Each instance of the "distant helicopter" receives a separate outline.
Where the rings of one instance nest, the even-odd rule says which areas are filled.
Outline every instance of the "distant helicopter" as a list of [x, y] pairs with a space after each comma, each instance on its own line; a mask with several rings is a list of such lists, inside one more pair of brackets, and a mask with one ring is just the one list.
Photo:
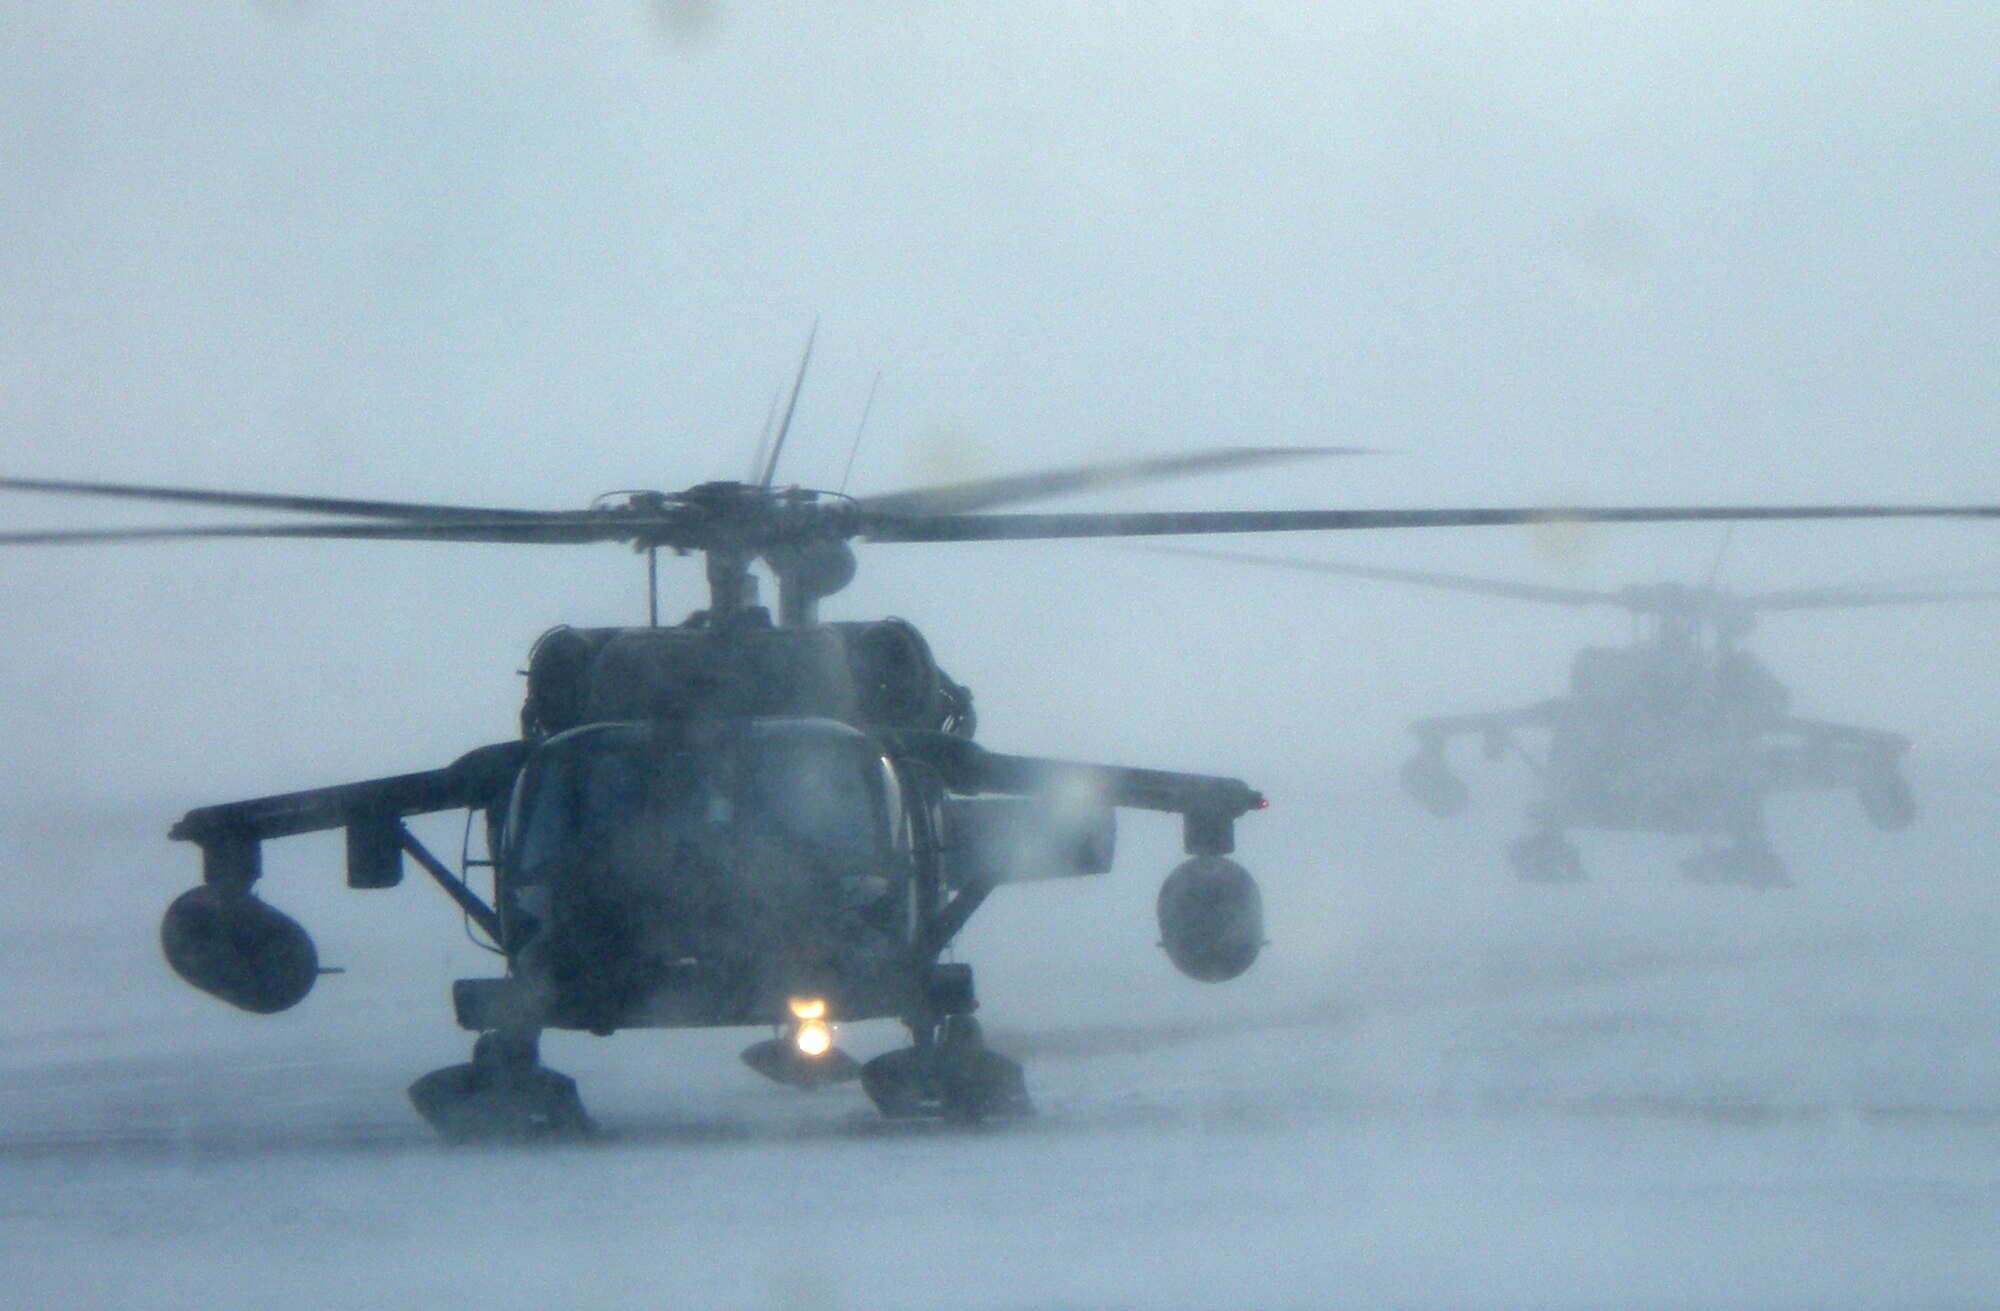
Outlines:
[[[0, 490], [300, 513], [318, 523], [0, 532], [0, 546], [267, 538], [547, 545], [622, 542], [646, 554], [652, 583], [659, 549], [704, 556], [710, 604], [678, 625], [645, 627], [549, 630], [531, 652], [519, 738], [477, 748], [441, 769], [195, 809], [170, 834], [202, 848], [203, 883], [171, 904], [160, 929], [163, 954], [184, 981], [244, 1010], [267, 1015], [299, 1004], [315, 984], [319, 958], [305, 929], [255, 895], [264, 840], [342, 828], [349, 887], [391, 888], [412, 860], [458, 905], [505, 960], [501, 977], [459, 980], [451, 991], [458, 1024], [479, 1034], [471, 1061], [423, 1076], [409, 1090], [416, 1109], [448, 1140], [588, 1132], [575, 1082], [540, 1064], [542, 1031], [768, 1025], [774, 1035], [743, 1053], [757, 1072], [806, 1089], [856, 1076], [884, 1116], [972, 1119], [1028, 1112], [1022, 1068], [982, 1042], [970, 967], [941, 959], [952, 939], [999, 885], [1104, 872], [1112, 862], [1116, 806], [1180, 814], [1188, 859], [1165, 878], [1156, 905], [1162, 947], [1181, 973], [1211, 983], [1246, 971], [1264, 945], [1261, 892], [1231, 855], [1235, 821], [1266, 801], [1238, 779], [1001, 755], [974, 744], [972, 694], [942, 672], [917, 628], [902, 620], [820, 623], [817, 607], [854, 577], [853, 541], [920, 543], [1541, 523], [2000, 516], [2000, 507], [1816, 507], [987, 513], [1023, 501], [1328, 451], [1235, 449], [1046, 472], [863, 498], [773, 484], [792, 406], [749, 482], [708, 482], [677, 493], [625, 492], [578, 511], [537, 511], [40, 479], [0, 478]], [[406, 817], [457, 808], [482, 817], [487, 855], [450, 868], [408, 831]], [[912, 1043], [858, 1066], [834, 1042], [838, 1023], [898, 1018]], [[759, 604], [753, 566], [760, 559], [778, 581], [776, 617]], [[490, 897], [470, 885], [475, 867], [491, 874]]]
[[[1765, 838], [1764, 803], [1774, 792], [1851, 789], [1869, 822], [1887, 831], [1905, 829], [1917, 816], [1913, 791], [1898, 765], [1912, 743], [1896, 733], [1792, 716], [1789, 691], [1743, 643], [1762, 613], [1996, 599], [2000, 592], [1907, 586], [1813, 588], [1738, 595], [1709, 583], [1630, 586], [1616, 591], [1540, 585], [1443, 573], [1209, 551], [1174, 551], [1178, 554], [1549, 604], [1625, 609], [1643, 625], [1634, 641], [1621, 647], [1587, 646], [1572, 659], [1569, 694], [1512, 711], [1427, 718], [1411, 724], [1419, 747], [1399, 773], [1404, 788], [1422, 807], [1442, 817], [1461, 813], [1470, 801], [1467, 785], [1451, 768], [1446, 749], [1455, 737], [1477, 736], [1489, 761], [1515, 753], [1533, 769], [1542, 794], [1527, 812], [1535, 831], [1507, 845], [1507, 864], [1524, 881], [1562, 883], [1584, 878], [1581, 856], [1566, 829], [1696, 835], [1704, 846], [1680, 866], [1689, 880], [1770, 888], [1790, 885], [1786, 867]], [[1523, 743], [1523, 734], [1546, 735], [1539, 755]]]

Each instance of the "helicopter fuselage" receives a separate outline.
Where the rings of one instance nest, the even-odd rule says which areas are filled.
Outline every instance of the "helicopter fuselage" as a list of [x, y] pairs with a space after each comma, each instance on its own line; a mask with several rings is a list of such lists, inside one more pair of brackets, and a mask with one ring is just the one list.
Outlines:
[[906, 1014], [922, 979], [919, 893], [937, 887], [936, 791], [903, 776], [881, 742], [848, 725], [825, 719], [756, 719], [682, 726], [627, 722], [582, 726], [551, 738], [530, 755], [515, 786], [495, 851], [495, 894], [510, 977], [469, 993], [474, 1029], [507, 1017], [515, 1024], [609, 1032], [620, 1028], [783, 1023], [797, 998], [817, 999], [843, 1020]]
[[[778, 627], [751, 610], [668, 628], [551, 629], [531, 653], [520, 740], [477, 749], [443, 769], [195, 809], [172, 832], [202, 847], [204, 882], [171, 905], [161, 930], [167, 960], [187, 981], [241, 1008], [267, 1014], [299, 1003], [314, 984], [318, 961], [305, 930], [254, 894], [266, 839], [342, 827], [350, 887], [392, 888], [414, 860], [464, 911], [506, 963], [501, 976], [456, 981], [455, 1015], [499, 1069], [525, 1069], [540, 1031], [771, 1025], [782, 1035], [744, 1053], [752, 1067], [784, 1082], [814, 1082], [830, 1060], [832, 1023], [895, 1017], [919, 1040], [977, 1044], [965, 1022], [975, 1006], [969, 967], [940, 958], [992, 890], [1011, 882], [1108, 872], [1119, 805], [1181, 815], [1189, 858], [1161, 886], [1161, 942], [1177, 969], [1204, 982], [1236, 977], [1263, 947], [1261, 899], [1253, 879], [1231, 860], [1234, 821], [1264, 800], [1236, 779], [998, 755], [971, 742], [971, 694], [939, 671], [919, 633], [903, 621]], [[490, 900], [430, 852], [405, 826], [406, 817], [451, 808], [482, 814], [490, 870]], [[892, 1108], [960, 1097], [890, 1062], [870, 1094]], [[411, 1094], [430, 1118], [478, 1079], [461, 1071]], [[960, 1056], [982, 1066], [987, 1091], [1017, 1082], [995, 1055]]]
[[1586, 648], [1573, 662], [1571, 695], [1553, 706], [1543, 773], [1546, 809], [1574, 826], [1685, 833], [1732, 830], [1752, 823], [1763, 796], [1775, 781], [1763, 755], [1766, 736], [1784, 727], [1788, 696], [1782, 685], [1749, 652], [1733, 651], [1718, 656], [1680, 644], [1651, 643], [1627, 648]]
[[[1899, 790], [1895, 765], [1910, 743], [1895, 733], [1804, 719], [1791, 715], [1786, 687], [1751, 653], [1736, 647], [1707, 648], [1690, 641], [1651, 640], [1624, 647], [1590, 647], [1578, 653], [1572, 665], [1570, 693], [1517, 711], [1427, 719], [1412, 725], [1421, 745], [1404, 779], [1421, 801], [1442, 812], [1463, 805], [1463, 792], [1444, 764], [1444, 744], [1455, 735], [1480, 735], [1490, 757], [1516, 750], [1532, 764], [1541, 790], [1530, 816], [1541, 827], [1709, 836], [1753, 833], [1761, 829], [1765, 799], [1778, 792], [1848, 788], [1857, 790], [1877, 821], [1894, 828], [1901, 809], [1887, 794]], [[1545, 734], [1545, 748], [1538, 758], [1523, 744], [1522, 734]]]

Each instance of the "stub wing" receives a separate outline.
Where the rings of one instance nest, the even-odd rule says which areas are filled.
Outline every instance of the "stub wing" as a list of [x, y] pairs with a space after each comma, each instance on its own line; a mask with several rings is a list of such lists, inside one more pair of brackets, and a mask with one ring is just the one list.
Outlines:
[[1864, 787], [1894, 771], [1913, 744], [1906, 736], [1888, 731], [1789, 717], [1774, 725], [1765, 736], [1758, 753], [1764, 785], [1771, 791], [1816, 791]]
[[486, 809], [502, 804], [529, 751], [526, 742], [511, 741], [478, 748], [444, 768], [192, 809], [169, 831], [170, 838], [197, 843], [203, 851], [205, 882], [242, 888], [257, 880], [261, 867], [260, 844], [266, 840], [345, 827], [348, 837], [348, 882], [355, 887], [389, 887], [400, 875], [400, 857], [405, 847], [401, 821], [409, 816], [451, 809]]
[[1486, 736], [1505, 735], [1518, 730], [1549, 729], [1558, 717], [1563, 702], [1558, 699], [1540, 702], [1515, 710], [1433, 717], [1413, 721], [1409, 730], [1427, 744], [1439, 744], [1459, 736], [1482, 735]]
[[894, 735], [895, 752], [934, 768], [950, 790], [965, 795], [995, 794], [1043, 798], [1058, 804], [1069, 798], [1101, 805], [1180, 814], [1184, 820], [1186, 850], [1194, 855], [1226, 855], [1233, 849], [1233, 821], [1267, 804], [1264, 797], [1239, 779], [1177, 772], [1061, 761], [992, 752], [964, 738], [942, 733], [907, 732]]

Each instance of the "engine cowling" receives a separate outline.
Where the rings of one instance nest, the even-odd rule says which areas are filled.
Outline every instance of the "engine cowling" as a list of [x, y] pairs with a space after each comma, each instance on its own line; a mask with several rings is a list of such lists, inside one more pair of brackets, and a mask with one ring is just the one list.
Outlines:
[[841, 633], [858, 700], [861, 722], [873, 726], [927, 730], [937, 729], [942, 721], [942, 679], [927, 642], [913, 625], [897, 618], [868, 623], [828, 626]]
[[842, 541], [818, 541], [771, 548], [764, 558], [784, 584], [795, 587], [803, 594], [815, 600], [832, 596], [850, 584], [857, 572], [857, 562], [852, 548]]
[[957, 888], [1106, 873], [1113, 867], [1116, 825], [1114, 808], [1090, 798], [1037, 797], [946, 798], [942, 811], [944, 841], [943, 866], [947, 884]]
[[1186, 976], [1204, 982], [1223, 982], [1241, 975], [1254, 963], [1264, 944], [1263, 906], [1259, 886], [1243, 867], [1221, 855], [1194, 856], [1175, 869], [1162, 884], [1156, 907], [1161, 943], [1175, 967]]
[[248, 892], [203, 885], [181, 895], [168, 908], [161, 923], [161, 948], [170, 966], [185, 982], [238, 1008], [257, 1014], [275, 1014], [297, 1005], [310, 992], [320, 971], [316, 948], [303, 926]]

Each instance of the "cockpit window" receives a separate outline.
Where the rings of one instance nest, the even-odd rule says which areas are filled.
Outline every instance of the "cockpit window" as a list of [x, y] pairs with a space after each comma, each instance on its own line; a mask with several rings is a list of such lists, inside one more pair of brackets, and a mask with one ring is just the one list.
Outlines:
[[900, 817], [893, 775], [866, 737], [835, 726], [806, 722], [757, 724], [741, 735], [708, 747], [664, 743], [655, 731], [639, 725], [599, 726], [551, 740], [524, 777], [513, 817], [515, 867], [531, 881], [539, 868], [570, 853], [624, 864], [650, 863], [690, 844], [709, 845], [731, 834], [756, 833], [829, 854], [875, 856], [891, 846]]
[[872, 854], [884, 848], [888, 839], [881, 773], [877, 758], [862, 739], [778, 730], [757, 734], [745, 756], [741, 792], [746, 816], [764, 830], [811, 847], [858, 854]]
[[533, 871], [571, 849], [596, 854], [637, 845], [663, 850], [729, 821], [731, 810], [716, 770], [705, 769], [698, 753], [687, 749], [664, 748], [641, 728], [596, 729], [577, 739], [552, 743], [525, 782], [515, 855], [523, 872]]

